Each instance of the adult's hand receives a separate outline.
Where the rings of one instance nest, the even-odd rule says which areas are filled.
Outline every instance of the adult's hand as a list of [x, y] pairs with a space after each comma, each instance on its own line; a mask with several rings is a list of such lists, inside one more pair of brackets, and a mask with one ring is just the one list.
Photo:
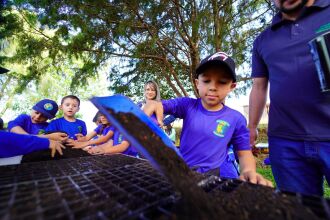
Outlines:
[[249, 128], [250, 138], [250, 145], [251, 147], [256, 145], [256, 141], [258, 137], [258, 132], [257, 128]]
[[62, 144], [61, 142], [52, 140], [50, 138], [49, 143], [50, 141], [49, 146], [49, 147], [51, 150], [51, 156], [53, 159], [54, 155], [55, 157], [56, 151], [61, 155], [63, 155], [62, 149], [66, 149], [65, 148]]

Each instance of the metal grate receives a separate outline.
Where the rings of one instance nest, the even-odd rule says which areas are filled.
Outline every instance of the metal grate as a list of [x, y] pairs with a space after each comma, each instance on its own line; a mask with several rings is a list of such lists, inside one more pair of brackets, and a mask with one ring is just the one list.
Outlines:
[[26, 218], [33, 219], [41, 218], [54, 219], [79, 219], [83, 217], [98, 217], [106, 219], [123, 219], [141, 215], [144, 210], [148, 210], [151, 207], [171, 203], [177, 198], [173, 190], [166, 181], [163, 176], [154, 171], [152, 167], [145, 161], [121, 155], [114, 155], [112, 156], [101, 156], [78, 158], [73, 158], [69, 160], [53, 161], [31, 163], [13, 166], [8, 166], [0, 167], [0, 173], [2, 174], [0, 178], [0, 218], [17, 219]]
[[[169, 219], [181, 197], [174, 190], [164, 177], [151, 167], [147, 161], [119, 154], [108, 156], [95, 156], [66, 159], [55, 161], [47, 161], [0, 167], [0, 219], [75, 219], [88, 218], [109, 219]], [[297, 194], [284, 193], [289, 196], [295, 197], [304, 205], [312, 209], [320, 218], [329, 219], [329, 201], [318, 197], [308, 197]], [[231, 193], [241, 186], [247, 184], [237, 180], [223, 180], [210, 183], [203, 189], [210, 194], [219, 191]]]

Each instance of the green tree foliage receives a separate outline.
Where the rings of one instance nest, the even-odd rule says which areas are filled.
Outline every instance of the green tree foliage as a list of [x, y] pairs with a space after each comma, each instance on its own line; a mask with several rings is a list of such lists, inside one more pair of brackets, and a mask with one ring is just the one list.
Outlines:
[[[238, 66], [249, 61], [252, 42], [256, 35], [268, 22], [272, 11], [267, 2], [260, 0], [223, 0], [195, 1], [173, 0], [156, 1], [144, 0], [111, 0], [78, 0], [24, 0], [16, 0], [11, 8], [19, 13], [29, 26], [19, 38], [21, 47], [16, 58], [30, 63], [28, 73], [23, 80], [27, 80], [32, 76], [38, 78], [47, 71], [48, 66], [38, 66], [40, 59], [49, 58], [53, 66], [60, 68], [62, 64], [77, 59], [82, 60], [82, 65], [75, 70], [74, 81], [75, 86], [85, 85], [87, 79], [95, 74], [99, 68], [111, 61], [111, 69], [107, 75], [111, 83], [110, 88], [113, 92], [134, 96], [141, 93], [141, 89], [144, 82], [149, 79], [155, 79], [162, 87], [162, 96], [166, 98], [178, 96], [198, 95], [194, 86], [194, 71], [201, 59], [210, 53], [221, 50], [225, 51], [236, 59]], [[239, 81], [245, 82], [238, 92], [242, 92], [246, 89], [249, 72], [244, 70], [239, 72]], [[32, 32], [39, 36], [31, 38], [28, 32]]]
[[[0, 43], [1, 48], [0, 53], [0, 65], [12, 70], [6, 74], [0, 76], [0, 116], [4, 115], [9, 108], [17, 113], [28, 113], [35, 102], [44, 98], [50, 98], [59, 101], [61, 97], [70, 94], [75, 94], [83, 100], [87, 99], [94, 95], [107, 95], [106, 79], [100, 80], [96, 73], [89, 81], [85, 81], [82, 86], [75, 86], [75, 73], [84, 66], [82, 59], [75, 57], [69, 57], [62, 51], [56, 51], [57, 56], [52, 56], [54, 49], [51, 45], [50, 37], [54, 35], [55, 30], [51, 30], [45, 27], [41, 28], [35, 13], [27, 10], [19, 10], [15, 6], [8, 5], [8, 7], [1, 8], [1, 15], [0, 32], [1, 36]], [[97, 71], [103, 71], [102, 66]]]

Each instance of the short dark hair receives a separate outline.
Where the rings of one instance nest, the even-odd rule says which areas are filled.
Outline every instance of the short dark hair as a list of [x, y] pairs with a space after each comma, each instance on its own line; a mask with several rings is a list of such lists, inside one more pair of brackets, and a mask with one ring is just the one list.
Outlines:
[[4, 130], [4, 123], [1, 117], [0, 119], [0, 130]]
[[73, 95], [68, 95], [64, 97], [63, 97], [61, 101], [61, 106], [65, 100], [69, 98], [72, 99], [74, 99], [78, 101], [78, 106], [80, 106], [80, 100], [77, 96]]

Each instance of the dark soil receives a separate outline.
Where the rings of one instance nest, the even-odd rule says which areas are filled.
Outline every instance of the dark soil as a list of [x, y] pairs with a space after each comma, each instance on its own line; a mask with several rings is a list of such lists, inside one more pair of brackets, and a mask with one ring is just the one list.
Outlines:
[[57, 160], [71, 158], [88, 156], [92, 156], [90, 154], [83, 150], [79, 149], [72, 149], [71, 147], [67, 147], [64, 149], [62, 149], [63, 153], [63, 155], [60, 155], [57, 151], [54, 158], [51, 157], [51, 151], [47, 149], [47, 150], [36, 151], [25, 155], [23, 157], [21, 163], [35, 162], [40, 161]]
[[295, 197], [290, 197], [276, 193], [272, 188], [245, 183], [240, 184], [231, 193], [224, 190], [218, 190], [208, 194], [200, 187], [196, 184], [206, 177], [190, 170], [183, 160], [170, 148], [166, 146], [158, 136], [146, 125], [142, 122], [134, 115], [130, 113], [116, 113], [111, 109], [107, 109], [121, 124], [148, 152], [158, 164], [163, 174], [167, 177], [169, 181], [180, 194], [182, 199], [176, 208], [172, 218], [175, 219], [261, 219], [318, 219], [309, 209], [299, 203]]

